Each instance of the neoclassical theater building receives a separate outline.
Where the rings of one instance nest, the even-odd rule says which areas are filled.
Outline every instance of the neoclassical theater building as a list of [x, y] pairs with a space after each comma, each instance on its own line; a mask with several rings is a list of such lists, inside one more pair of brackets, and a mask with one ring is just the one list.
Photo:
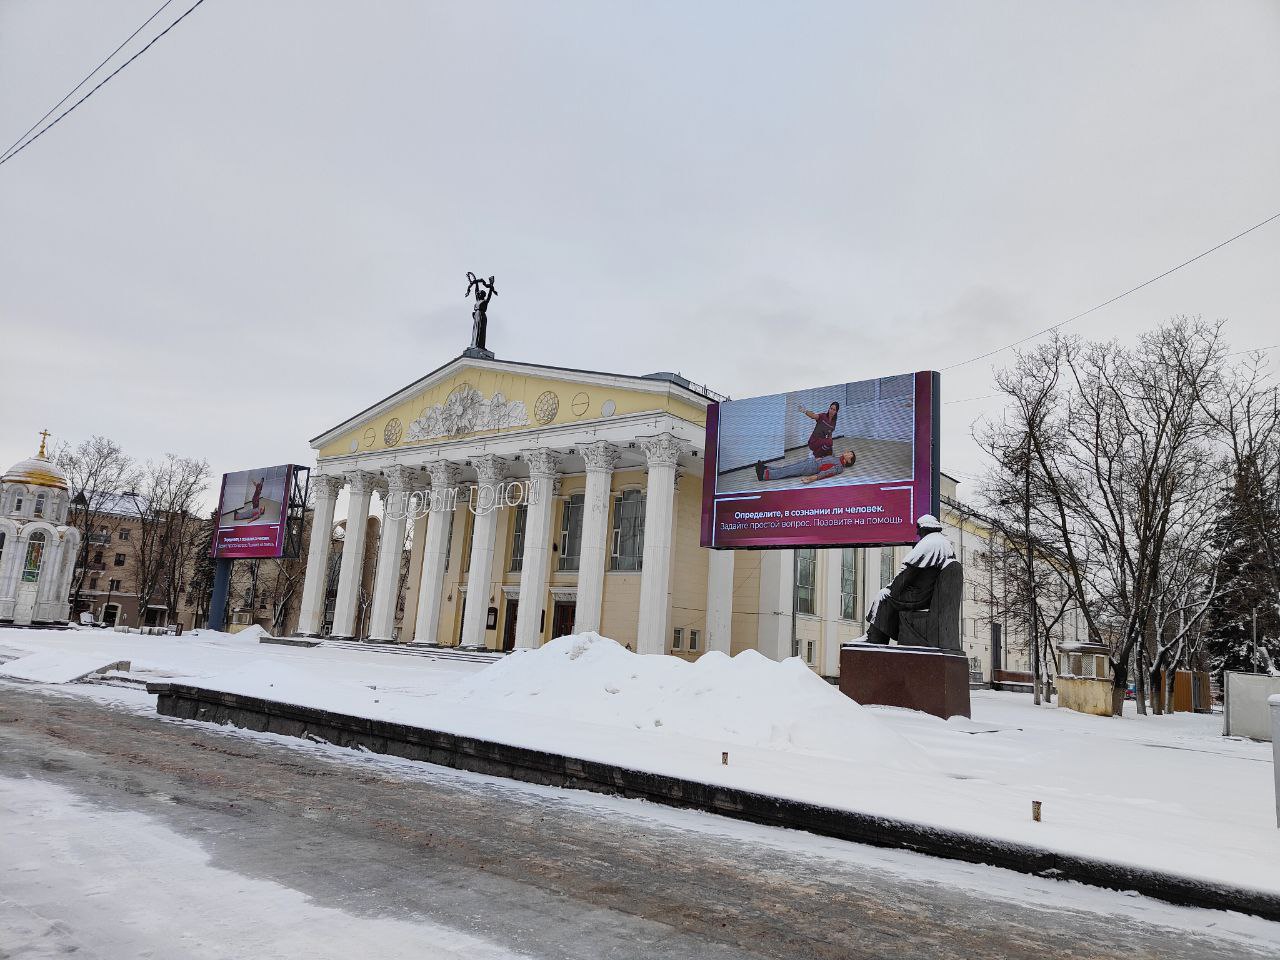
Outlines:
[[[838, 674], [839, 644], [863, 633], [867, 599], [892, 577], [903, 549], [715, 551], [699, 547], [705, 414], [709, 403], [722, 398], [676, 374], [625, 375], [510, 362], [473, 349], [314, 438], [314, 532], [333, 528], [339, 494], [346, 491], [347, 516], [334, 593], [330, 590], [333, 543], [328, 536], [311, 537], [299, 623], [300, 634], [502, 650], [535, 647], [559, 635], [595, 630], [641, 653], [668, 653], [692, 659], [711, 649], [733, 654], [752, 648], [775, 660], [798, 655], [825, 677]], [[971, 608], [965, 640], [975, 668], [989, 657], [990, 643]], [[953, 518], [961, 527], [948, 531], [964, 543], [965, 520]], [[363, 567], [365, 557], [376, 557], [372, 578]], [[954, 495], [954, 482], [944, 482], [944, 494]]]

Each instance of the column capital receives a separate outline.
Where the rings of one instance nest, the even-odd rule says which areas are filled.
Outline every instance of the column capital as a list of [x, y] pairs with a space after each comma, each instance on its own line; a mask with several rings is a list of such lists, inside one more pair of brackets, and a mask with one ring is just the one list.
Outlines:
[[395, 464], [384, 470], [388, 489], [391, 494], [407, 493], [413, 488], [418, 476], [417, 470], [402, 464]]
[[342, 474], [349, 489], [349, 494], [358, 495], [372, 492], [378, 479], [377, 475], [366, 471], [354, 470]]
[[310, 480], [310, 488], [314, 493], [316, 500], [335, 500], [345, 483], [345, 477], [326, 474], [313, 474]]
[[532, 450], [522, 451], [522, 456], [528, 466], [530, 477], [551, 477], [557, 475], [563, 462], [563, 456], [558, 452], [548, 448], [538, 448]]
[[429, 476], [433, 492], [446, 490], [455, 487], [458, 482], [460, 471], [459, 464], [449, 461], [441, 460], [430, 463], [425, 468]]
[[502, 481], [509, 463], [507, 459], [491, 454], [487, 454], [472, 459], [478, 476], [477, 482], [480, 487], [493, 487]]
[[669, 433], [664, 433], [654, 437], [638, 439], [638, 443], [644, 451], [650, 467], [659, 466], [677, 466], [680, 455], [684, 450], [684, 445]]
[[583, 456], [587, 472], [611, 472], [616, 466], [620, 458], [621, 451], [617, 446], [606, 441], [599, 441], [584, 445], [580, 448]]

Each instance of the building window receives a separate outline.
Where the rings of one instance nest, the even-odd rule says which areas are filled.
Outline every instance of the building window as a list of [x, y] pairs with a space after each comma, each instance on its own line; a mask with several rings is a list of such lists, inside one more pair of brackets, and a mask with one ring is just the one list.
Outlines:
[[113, 565], [117, 567], [121, 567], [125, 565], [125, 553], [116, 553], [114, 557]]
[[42, 518], [44, 514], [46, 502], [46, 495], [41, 493], [36, 496], [34, 511], [34, 517], [38, 518]]
[[614, 497], [611, 547], [611, 569], [621, 571], [641, 571], [642, 565], [646, 501], [644, 492], [640, 490], [626, 490]]
[[3, 559], [4, 550], [6, 539], [6, 534], [4, 531], [0, 531], [0, 561], [4, 560]]
[[38, 582], [45, 546], [45, 534], [38, 530], [29, 537], [21, 581], [26, 582]]
[[579, 569], [580, 560], [584, 494], [574, 494], [566, 499], [563, 505], [560, 544], [561, 542], [561, 553], [558, 565], [559, 571], [575, 571]]
[[[448, 572], [450, 560], [455, 517], [457, 511], [453, 511], [448, 514], [448, 529], [444, 553], [444, 570]], [[440, 520], [441, 514], [436, 514], [431, 522], [443, 522]]]
[[91, 577], [89, 583], [89, 589], [96, 591], [98, 588], [99, 579], [96, 577]]
[[795, 582], [793, 594], [794, 609], [797, 614], [813, 615], [815, 607], [816, 550], [812, 548], [795, 549]]
[[856, 555], [854, 548], [842, 548], [841, 553], [841, 618], [845, 620], [855, 620], [859, 618], [857, 594]]
[[24, 501], [22, 497], [18, 496], [14, 502], [13, 513], [20, 513], [22, 509]]
[[109, 579], [109, 590], [114, 592], [121, 590], [122, 581], [118, 579]]
[[122, 541], [128, 541], [130, 536], [130, 532], [129, 528], [122, 528], [117, 531], [117, 538]]
[[689, 631], [688, 646], [688, 650], [692, 652], [698, 651], [700, 646], [700, 630], [691, 628]]
[[814, 663], [815, 653], [815, 643], [811, 640], [807, 640], [805, 646], [805, 662], [811, 665]]
[[92, 562], [97, 563], [103, 563], [103, 555], [102, 551], [95, 551]]
[[880, 550], [880, 584], [881, 588], [889, 586], [894, 578], [894, 563], [893, 548], [883, 546]]
[[527, 519], [527, 505], [522, 503], [515, 510], [513, 521], [513, 530], [511, 546], [510, 572], [521, 572], [523, 568], [523, 556], [525, 541], [525, 531]]
[[683, 646], [683, 628], [676, 628], [673, 630], [672, 643], [672, 648], [675, 652], [681, 650]]

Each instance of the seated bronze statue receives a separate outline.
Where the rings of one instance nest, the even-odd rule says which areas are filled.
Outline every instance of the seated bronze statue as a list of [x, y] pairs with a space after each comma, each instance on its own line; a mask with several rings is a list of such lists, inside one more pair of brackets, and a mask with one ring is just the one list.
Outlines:
[[911, 629], [903, 631], [903, 614], [931, 610], [934, 604], [940, 576], [947, 565], [955, 565], [954, 576], [948, 576], [947, 594], [956, 593], [955, 616], [946, 616], [946, 620], [958, 619], [958, 598], [962, 577], [951, 542], [942, 534], [942, 525], [934, 516], [927, 514], [917, 519], [917, 533], [920, 538], [904, 561], [901, 569], [889, 586], [881, 590], [866, 616], [870, 623], [865, 640], [873, 644], [888, 644], [892, 638], [902, 644], [935, 646], [944, 649], [960, 647], [958, 624], [928, 624], [943, 618], [909, 617]]

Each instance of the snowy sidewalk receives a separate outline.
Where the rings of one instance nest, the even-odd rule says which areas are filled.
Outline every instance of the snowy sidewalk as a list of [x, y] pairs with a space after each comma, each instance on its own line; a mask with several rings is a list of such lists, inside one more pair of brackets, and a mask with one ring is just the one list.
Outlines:
[[[0, 648], [104, 654], [133, 661], [133, 673], [151, 680], [185, 677], [194, 685], [412, 725], [862, 813], [882, 816], [1280, 894], [1280, 831], [1275, 828], [1270, 745], [1221, 738], [1219, 716], [1095, 718], [1053, 708], [1036, 708], [1018, 694], [974, 693], [973, 721], [938, 719], [906, 711], [858, 707], [796, 662], [777, 664], [758, 656], [705, 658], [694, 665], [666, 657], [637, 657], [606, 641], [576, 656], [560, 641], [491, 666], [395, 657], [364, 651], [258, 645], [215, 634], [171, 639], [85, 632], [0, 631]], [[1030, 821], [1031, 800], [1044, 803], [1044, 822]]]

